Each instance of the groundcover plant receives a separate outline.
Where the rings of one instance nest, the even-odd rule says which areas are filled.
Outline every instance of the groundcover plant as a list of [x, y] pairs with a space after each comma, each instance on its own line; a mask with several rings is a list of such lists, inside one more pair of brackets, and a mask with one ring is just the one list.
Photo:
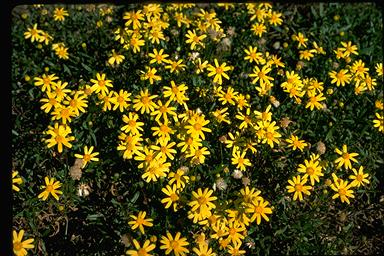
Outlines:
[[384, 142], [383, 105], [383, 22], [379, 6], [372, 3], [314, 3], [305, 5], [255, 2], [251, 3], [155, 3], [120, 5], [103, 4], [18, 6], [12, 10], [12, 147], [13, 253], [17, 255], [289, 255], [379, 254], [384, 248], [383, 146]]

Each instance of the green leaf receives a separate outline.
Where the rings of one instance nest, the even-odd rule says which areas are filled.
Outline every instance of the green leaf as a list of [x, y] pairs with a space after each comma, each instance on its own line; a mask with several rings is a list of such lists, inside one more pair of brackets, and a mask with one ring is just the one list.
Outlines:
[[83, 63], [80, 64], [84, 67], [84, 70], [85, 68], [88, 72], [93, 73], [93, 70], [87, 65]]

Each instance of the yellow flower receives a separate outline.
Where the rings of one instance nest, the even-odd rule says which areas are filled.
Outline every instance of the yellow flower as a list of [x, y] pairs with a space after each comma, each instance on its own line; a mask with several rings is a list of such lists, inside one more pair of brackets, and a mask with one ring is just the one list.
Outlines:
[[317, 43], [318, 42], [313, 41], [313, 46], [315, 50], [318, 54], [322, 54], [325, 55], [326, 53], [323, 48], [323, 47], [318, 46]]
[[185, 175], [184, 169], [186, 169], [182, 167], [177, 169], [176, 173], [174, 172], [170, 172], [168, 175], [169, 181], [169, 185], [172, 185], [174, 182], [176, 185], [177, 189], [183, 189], [189, 181], [189, 176]]
[[362, 186], [366, 185], [364, 183], [368, 184], [370, 183], [368, 179], [367, 178], [369, 177], [368, 173], [365, 173], [363, 172], [364, 168], [363, 166], [360, 166], [358, 171], [354, 168], [352, 168], [354, 175], [350, 175], [349, 178], [353, 180], [351, 186], [361, 187], [359, 186], [363, 185]]
[[314, 49], [307, 50], [309, 49], [305, 50], [300, 50], [299, 53], [299, 59], [304, 59], [309, 61], [312, 57], [314, 57], [313, 53], [316, 53], [316, 50]]
[[64, 103], [63, 104], [69, 105], [73, 112], [75, 116], [78, 116], [80, 114], [80, 110], [83, 113], [87, 112], [86, 111], [84, 108], [88, 107], [87, 102], [87, 96], [83, 94], [82, 93], [81, 91], [77, 91], [72, 98], [68, 96], [66, 96], [66, 100], [62, 102]]
[[246, 252], [245, 250], [241, 250], [240, 248], [242, 244], [241, 242], [239, 243], [237, 243], [232, 246], [233, 245], [228, 245], [228, 250], [227, 248], [228, 253], [229, 253], [233, 256], [237, 256], [245, 254]]
[[91, 146], [88, 151], [88, 146], [84, 146], [84, 155], [76, 154], [74, 155], [76, 158], [83, 159], [83, 164], [82, 168], [84, 168], [86, 166], [88, 162], [93, 161], [99, 161], [99, 158], [95, 157], [100, 154], [98, 153], [100, 152], [93, 152], [94, 146]]
[[304, 178], [302, 179], [300, 175], [297, 175], [295, 178], [294, 176], [292, 180], [288, 180], [288, 183], [291, 184], [285, 187], [288, 189], [288, 193], [294, 193], [293, 200], [297, 200], [298, 198], [301, 202], [303, 199], [303, 193], [307, 195], [310, 195], [310, 191], [308, 190], [312, 189], [312, 186], [305, 186], [305, 184], [307, 181], [308, 180]]
[[377, 63], [375, 66], [375, 71], [376, 69], [377, 76], [383, 76], [384, 71], [383, 67], [383, 63]]
[[280, 128], [274, 124], [276, 124], [276, 122], [274, 121], [272, 122], [258, 122], [259, 126], [262, 124], [261, 130], [262, 128], [265, 132], [265, 133], [262, 139], [262, 143], [268, 143], [268, 145], [272, 148], [274, 147], [274, 143], [279, 144], [280, 142], [279, 138], [281, 137], [281, 134], [276, 131]]
[[296, 42], [297, 40], [299, 44], [298, 43], [298, 48], [302, 47], [306, 48], [307, 47], [306, 43], [308, 40], [308, 38], [304, 38], [306, 37], [300, 32], [298, 34], [293, 36], [293, 38]]
[[280, 18], [282, 15], [282, 13], [274, 12], [276, 11], [269, 10], [269, 23], [272, 25], [277, 26], [282, 24], [283, 22], [284, 21]]
[[63, 45], [59, 45], [58, 47], [54, 49], [56, 55], [61, 59], [69, 59], [68, 48]]
[[158, 158], [160, 158], [161, 157], [157, 154], [155, 154], [154, 150], [150, 149], [149, 146], [145, 146], [142, 148], [142, 152], [137, 150], [136, 155], [134, 158], [136, 161], [141, 161], [143, 162], [138, 165], [138, 168], [144, 168], [150, 165], [153, 159]]
[[160, 157], [156, 157], [151, 161], [149, 165], [146, 166], [144, 170], [144, 175], [143, 173], [142, 178], [147, 182], [153, 181], [157, 181], [157, 179], [162, 177], [166, 177], [168, 175], [165, 173], [169, 172], [169, 168], [171, 165], [171, 163], [167, 163], [165, 158]]
[[150, 61], [150, 64], [152, 64], [156, 62], [158, 64], [160, 64], [164, 62], [166, 63], [169, 60], [165, 59], [170, 56], [167, 54], [163, 54], [164, 50], [165, 49], [160, 49], [160, 51], [157, 51], [157, 49], [155, 49], [154, 48], [153, 53], [149, 53], [148, 56], [152, 58]]
[[165, 251], [166, 256], [172, 252], [177, 256], [183, 256], [187, 254], [185, 253], [189, 253], [189, 251], [185, 246], [189, 245], [186, 238], [182, 237], [180, 237], [182, 233], [178, 232], [176, 234], [174, 238], [168, 231], [165, 237], [163, 235], [160, 241], [161, 244], [160, 249], [166, 250]]
[[257, 23], [253, 24], [251, 29], [254, 33], [256, 35], [260, 37], [262, 37], [262, 35], [265, 31], [266, 33], [266, 26], [262, 23]]
[[65, 17], [63, 16], [69, 16], [68, 12], [62, 8], [56, 8], [55, 7], [53, 16], [55, 21], [64, 21]]
[[132, 134], [133, 135], [139, 134], [139, 133], [144, 131], [142, 127], [144, 124], [143, 122], [139, 122], [138, 120], [139, 116], [135, 113], [133, 112], [129, 112], [128, 115], [123, 115], [122, 121], [127, 124], [122, 127], [121, 126], [121, 131]]
[[44, 98], [40, 99], [40, 102], [44, 103], [41, 107], [42, 111], [43, 109], [45, 113], [49, 113], [52, 108], [55, 109], [55, 108], [60, 106], [60, 104], [55, 93], [53, 92], [48, 91], [46, 92], [47, 98]]
[[310, 159], [310, 161], [306, 160], [304, 162], [304, 166], [303, 164], [299, 164], [299, 166], [298, 171], [301, 173], [305, 173], [303, 177], [303, 179], [307, 179], [308, 175], [309, 176], [311, 183], [312, 187], [314, 185], [315, 181], [318, 182], [319, 182], [319, 177], [324, 175], [322, 172], [322, 168], [319, 161], [318, 161], [314, 159]]
[[132, 35], [132, 36], [129, 41], [129, 44], [125, 45], [126, 47], [124, 48], [131, 47], [132, 47], [134, 53], [139, 52], [140, 52], [140, 47], [144, 45], [145, 43], [145, 42], [142, 38], [141, 40], [141, 35]]
[[238, 128], [242, 130], [248, 128], [248, 126], [253, 126], [252, 118], [250, 114], [251, 113], [251, 109], [249, 108], [246, 109], [246, 114], [239, 112], [238, 113], [235, 117], [240, 120], [243, 121]]
[[170, 60], [167, 61], [168, 65], [165, 66], [165, 69], [170, 69], [171, 73], [175, 72], [177, 74], [185, 69], [186, 65], [182, 63], [183, 61], [183, 59], [180, 59], [176, 61]]
[[375, 115], [377, 119], [373, 120], [374, 126], [375, 127], [379, 130], [379, 131], [384, 133], [384, 115], [380, 115], [379, 113], [375, 113]]
[[208, 244], [204, 242], [202, 243], [198, 243], [198, 248], [195, 247], [191, 250], [197, 255], [214, 256], [216, 256], [216, 252], [215, 254], [212, 250], [212, 248], [209, 248]]
[[58, 81], [56, 82], [52, 82], [52, 90], [56, 95], [56, 100], [60, 103], [67, 95], [67, 94], [71, 92], [71, 90], [70, 89], [66, 89], [66, 86], [69, 84], [66, 82]]
[[332, 79], [331, 83], [334, 84], [335, 82], [337, 86], [344, 86], [350, 82], [351, 76], [352, 75], [348, 74], [348, 70], [344, 69], [342, 69], [338, 72], [334, 71], [332, 71], [328, 73], [329, 75]]
[[159, 156], [160, 157], [165, 159], [168, 158], [171, 160], [175, 159], [174, 158], [174, 155], [172, 155], [177, 153], [177, 151], [176, 150], [172, 148], [176, 143], [174, 142], [170, 142], [169, 140], [162, 137], [157, 140], [157, 145], [151, 145], [150, 148], [158, 152]]
[[166, 114], [170, 114], [173, 118], [176, 123], [178, 119], [176, 112], [173, 111], [176, 111], [176, 107], [170, 106], [171, 100], [169, 100], [164, 104], [160, 101], [162, 100], [158, 100], [156, 108], [156, 110], [151, 112], [150, 115], [156, 116], [155, 119], [155, 121], [159, 122], [161, 116], [166, 123], [168, 120], [168, 115]]
[[[235, 100], [238, 93], [239, 92], [234, 91], [234, 89], [230, 86], [229, 85], [226, 92], [220, 89], [217, 95], [219, 98], [219, 102], [220, 100], [223, 105], [227, 103], [234, 105], [236, 104]], [[220, 87], [221, 89], [221, 86]]]
[[191, 136], [195, 137], [199, 137], [205, 140], [205, 137], [204, 132], [211, 132], [211, 129], [204, 127], [206, 125], [211, 122], [209, 120], [205, 120], [204, 116], [200, 116], [196, 115], [195, 116], [189, 119], [188, 121], [189, 125], [187, 125], [186, 124], [185, 129], [187, 129], [187, 134], [191, 134]]
[[[41, 89], [43, 92], [47, 90], [48, 91], [50, 92], [52, 88], [53, 86], [54, 88], [55, 82], [53, 82], [59, 78], [54, 74], [49, 75], [43, 74], [42, 77], [34, 77], [35, 82], [34, 83], [35, 86], [41, 86], [42, 84], [42, 88]], [[60, 84], [61, 86], [61, 81]]]
[[229, 113], [227, 112], [228, 108], [224, 108], [222, 109], [218, 109], [213, 112], [212, 113], [212, 114], [216, 119], [219, 123], [224, 122], [228, 124], [232, 123], [231, 122], [228, 118]]
[[299, 140], [298, 136], [292, 134], [290, 138], [285, 141], [289, 143], [288, 147], [292, 147], [294, 149], [292, 150], [300, 149], [298, 150], [303, 151], [304, 147], [308, 146], [308, 144], [303, 140]]
[[153, 222], [152, 224], [153, 219], [149, 218], [145, 219], [146, 215], [146, 211], [139, 211], [138, 215], [136, 216], [134, 215], [130, 215], [130, 216], [133, 220], [128, 222], [129, 225], [131, 225], [131, 229], [134, 230], [137, 228], [139, 228], [140, 232], [145, 235], [144, 226], [151, 227], [153, 226]]
[[41, 35], [40, 36], [37, 40], [40, 42], [44, 42], [46, 46], [47, 45], [49, 44], [52, 39], [53, 41], [53, 37], [46, 32], [45, 31], [41, 31]]
[[21, 190], [15, 185], [17, 184], [19, 185], [23, 183], [23, 181], [21, 177], [15, 177], [19, 174], [18, 173], [17, 171], [12, 171], [12, 188], [13, 190], [18, 192], [19, 191]]
[[137, 12], [133, 11], [129, 12], [125, 12], [123, 18], [125, 20], [127, 20], [125, 24], [126, 28], [127, 27], [132, 23], [133, 29], [136, 29], [141, 27], [141, 25], [140, 20], [144, 20], [144, 15], [142, 12], [142, 10], [138, 10]]
[[115, 52], [114, 48], [112, 51], [112, 56], [108, 59], [108, 63], [111, 65], [112, 65], [116, 62], [117, 66], [118, 65], [125, 59], [125, 56], [123, 55], [118, 54], [120, 53]]
[[337, 148], [335, 150], [336, 153], [342, 156], [340, 157], [335, 160], [335, 164], [339, 163], [338, 164], [337, 169], [338, 169], [344, 165], [344, 168], [348, 169], [352, 169], [352, 166], [351, 161], [355, 162], [356, 163], [358, 162], [354, 157], [358, 156], [360, 154], [356, 153], [348, 153], [347, 149], [347, 145], [344, 144], [342, 148], [342, 151]]
[[180, 104], [184, 104], [187, 99], [188, 101], [188, 97], [185, 96], [185, 94], [188, 88], [185, 84], [176, 85], [174, 81], [172, 79], [171, 83], [171, 87], [167, 86], [164, 86], [163, 89], [164, 89], [163, 96], [166, 98], [170, 98], [169, 100], [178, 102]]
[[316, 95], [316, 93], [311, 93], [313, 92], [308, 91], [308, 96], [309, 98], [307, 103], [305, 107], [306, 108], [310, 108], [311, 112], [316, 106], [316, 109], [322, 109], [323, 107], [323, 105], [319, 102], [326, 99], [320, 91], [320, 93]]
[[165, 122], [161, 122], [159, 121], [157, 122], [159, 126], [151, 127], [151, 131], [152, 129], [154, 131], [152, 135], [154, 136], [158, 136], [158, 137], [168, 141], [170, 140], [170, 135], [175, 133], [175, 129], [174, 131], [170, 126], [170, 122], [167, 120], [163, 121]]
[[236, 168], [238, 168], [242, 171], [244, 171], [246, 170], [246, 166], [252, 166], [252, 165], [249, 159], [245, 158], [246, 151], [241, 152], [237, 150], [234, 150], [232, 154], [232, 156], [231, 160], [233, 165], [237, 165]]
[[164, 188], [162, 188], [162, 192], [167, 195], [167, 197], [162, 199], [161, 202], [162, 203], [166, 205], [164, 206], [166, 209], [173, 205], [173, 209], [176, 213], [177, 209], [177, 202], [179, 199], [178, 190], [176, 185], [175, 184], [171, 187], [170, 185], [166, 185], [166, 187]]
[[92, 79], [91, 78], [90, 82], [93, 83], [92, 89], [97, 93], [102, 92], [100, 93], [104, 96], [107, 95], [109, 91], [108, 87], [113, 87], [112, 82], [111, 80], [106, 79], [106, 75], [102, 73], [97, 73], [96, 75], [96, 79], [98, 80]]
[[207, 69], [210, 73], [208, 73], [208, 77], [214, 76], [213, 82], [216, 83], [218, 83], [220, 86], [222, 83], [222, 77], [227, 78], [225, 79], [229, 80], [229, 76], [224, 72], [231, 70], [231, 68], [230, 66], [226, 66], [226, 64], [225, 62], [220, 65], [219, 64], [217, 59], [215, 57], [214, 62], [215, 66], [211, 65], [208, 66]]
[[210, 154], [209, 150], [205, 147], [201, 147], [203, 148], [192, 148], [190, 149], [190, 153], [185, 156], [188, 158], [192, 157], [191, 162], [196, 165], [201, 164], [205, 162], [205, 155], [210, 155]]
[[159, 81], [163, 78], [160, 77], [162, 76], [156, 75], [157, 71], [156, 68], [147, 67], [147, 71], [146, 72], [142, 71], [140, 72], [143, 73], [143, 79], [145, 80], [149, 80], [149, 81], [151, 85], [155, 82], [153, 81]]
[[41, 188], [45, 188], [45, 190], [38, 195], [38, 198], [42, 198], [43, 201], [45, 201], [48, 197], [50, 194], [57, 200], [59, 200], [59, 198], [58, 194], [62, 194], [62, 191], [61, 191], [57, 189], [61, 187], [61, 183], [59, 181], [55, 181], [55, 178], [50, 178], [46, 176], [45, 179], [45, 184], [47, 185], [42, 185]]
[[228, 223], [228, 237], [226, 238], [230, 239], [233, 244], [241, 243], [244, 238], [244, 235], [241, 233], [246, 230], [246, 228], [244, 224], [237, 221], [233, 221]]
[[251, 222], [255, 221], [255, 219], [258, 226], [261, 222], [261, 217], [265, 219], [267, 221], [269, 221], [269, 219], [267, 215], [265, 214], [272, 214], [272, 209], [266, 206], [270, 203], [268, 201], [264, 201], [264, 200], [265, 199], [261, 198], [257, 200], [252, 200], [252, 203], [248, 204], [248, 208], [247, 206], [246, 211], [248, 213], [252, 213]]
[[204, 189], [204, 191], [200, 188], [198, 188], [197, 192], [193, 191], [192, 192], [192, 200], [188, 204], [191, 208], [192, 213], [193, 212], [199, 212], [199, 215], [203, 218], [198, 218], [201, 220], [206, 218], [210, 216], [211, 214], [211, 209], [217, 208], [216, 207], [216, 205], [211, 201], [214, 201], [218, 198], [215, 196], [211, 196], [213, 192], [214, 191], [207, 188]]
[[188, 39], [187, 38], [186, 43], [191, 44], [191, 45], [190, 49], [193, 50], [195, 49], [196, 45], [202, 45], [200, 46], [204, 47], [203, 39], [207, 37], [208, 36], [204, 34], [199, 36], [196, 34], [195, 30], [188, 30], [186, 35], [185, 35]]
[[350, 41], [346, 42], [341, 42], [341, 43], [343, 47], [344, 48], [340, 48], [341, 51], [344, 51], [344, 53], [343, 57], [349, 57], [351, 53], [352, 54], [358, 55], [357, 48], [357, 46], [356, 45], [352, 45], [352, 42]]
[[117, 150], [122, 151], [124, 151], [123, 156], [124, 159], [132, 159], [134, 154], [137, 154], [141, 149], [142, 151], [142, 147], [140, 143], [143, 139], [141, 138], [141, 134], [131, 135], [127, 135], [123, 133], [118, 137], [121, 141], [117, 148]]
[[156, 105], [152, 100], [158, 97], [156, 96], [158, 95], [150, 95], [150, 92], [149, 94], [148, 89], [145, 89], [140, 91], [140, 95], [137, 95], [133, 101], [134, 104], [133, 107], [136, 110], [134, 111], [139, 111], [140, 109], [140, 113], [143, 114], [144, 112], [148, 114], [153, 111], [155, 110]]
[[202, 140], [195, 136], [188, 136], [186, 135], [180, 139], [182, 139], [182, 142], [177, 143], [177, 147], [182, 147], [181, 150], [182, 153], [186, 152], [186, 150], [193, 151], [202, 146], [201, 140], [202, 142]]
[[46, 143], [48, 148], [52, 147], [57, 144], [58, 149], [58, 151], [60, 154], [63, 150], [63, 145], [69, 148], [73, 147], [72, 146], [69, 142], [75, 140], [75, 136], [67, 136], [71, 133], [71, 129], [69, 126], [56, 123], [55, 123], [54, 127], [49, 127], [49, 129], [47, 132], [47, 134], [51, 135], [51, 138], [45, 140]]
[[36, 22], [33, 26], [33, 28], [28, 28], [26, 32], [24, 32], [25, 39], [31, 38], [31, 42], [38, 41], [39, 41], [41, 36], [40, 34], [44, 31], [37, 29], [37, 24]]
[[359, 60], [354, 61], [350, 70], [353, 74], [354, 72], [356, 76], [363, 77], [368, 74], [369, 68], [367, 68], [366, 69], [365, 64], [361, 59]]
[[133, 239], [133, 243], [135, 247], [136, 250], [129, 250], [125, 253], [132, 256], [149, 256], [153, 255], [148, 253], [154, 249], [155, 249], [156, 245], [150, 243], [150, 240], [146, 240], [143, 245], [142, 248], [139, 243], [136, 239]]
[[341, 202], [347, 202], [349, 205], [350, 203], [348, 197], [354, 198], [355, 197], [353, 194], [354, 191], [349, 189], [352, 187], [353, 182], [349, 184], [348, 183], [347, 181], [344, 181], [336, 176], [333, 172], [332, 175], [334, 183], [333, 183], [330, 185], [331, 189], [338, 193], [332, 196], [332, 199], [336, 199], [338, 197], [340, 198]]
[[129, 106], [129, 102], [132, 100], [130, 99], [131, 93], [127, 93], [129, 92], [122, 89], [118, 92], [120, 93], [114, 92], [114, 97], [109, 100], [114, 104], [113, 110], [116, 110], [118, 107], [120, 111], [120, 112], [124, 112]]
[[272, 121], [272, 112], [270, 112], [272, 105], [268, 105], [265, 111], [264, 112], [260, 112], [256, 110], [255, 109], [254, 113], [258, 119], [264, 122], [268, 122]]
[[17, 231], [13, 230], [13, 251], [16, 256], [24, 256], [28, 254], [27, 249], [31, 249], [34, 248], [34, 245], [32, 244], [34, 241], [33, 237], [23, 241], [24, 231], [22, 228], [19, 232], [18, 234]]
[[62, 105], [58, 105], [54, 110], [52, 113], [52, 120], [60, 120], [60, 118], [62, 122], [65, 126], [67, 123], [67, 122], [71, 122], [72, 120], [71, 118], [75, 116], [75, 114], [74, 109], [70, 106], [66, 107]]
[[270, 82], [274, 80], [273, 78], [267, 75], [271, 70], [272, 69], [266, 66], [268, 65], [264, 65], [261, 69], [257, 66], [254, 67], [253, 72], [253, 73], [248, 76], [251, 77], [255, 77], [252, 81], [252, 82], [250, 83], [255, 84], [258, 80], [260, 85], [269, 84], [270, 84]]

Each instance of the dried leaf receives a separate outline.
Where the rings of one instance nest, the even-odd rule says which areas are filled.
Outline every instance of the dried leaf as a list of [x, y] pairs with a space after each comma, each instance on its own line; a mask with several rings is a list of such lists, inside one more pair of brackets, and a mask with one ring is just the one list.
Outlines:
[[80, 180], [80, 179], [82, 175], [82, 171], [81, 166], [82, 168], [83, 160], [81, 159], [76, 159], [74, 164], [70, 169], [69, 173], [72, 179], [75, 180]]

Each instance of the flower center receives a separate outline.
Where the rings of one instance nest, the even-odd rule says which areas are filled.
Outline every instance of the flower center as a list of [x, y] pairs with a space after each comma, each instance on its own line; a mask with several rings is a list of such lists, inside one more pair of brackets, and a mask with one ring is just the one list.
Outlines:
[[273, 133], [269, 132], [267, 132], [266, 135], [267, 139], [272, 140], [273, 138]]
[[13, 249], [16, 251], [20, 251], [22, 248], [22, 243], [20, 242], [15, 242], [13, 245]]
[[199, 204], [202, 205], [206, 204], [207, 203], [207, 199], [203, 196], [200, 196], [198, 199]]
[[313, 175], [315, 171], [314, 168], [310, 167], [307, 167], [306, 171], [309, 175]]
[[341, 196], [345, 196], [346, 194], [346, 190], [343, 188], [339, 188], [339, 190], [338, 191]]
[[140, 256], [147, 256], [148, 255], [146, 250], [144, 248], [140, 248], [137, 252], [137, 255]]
[[45, 85], [49, 85], [51, 82], [50, 78], [43, 78], [43, 82]]
[[193, 125], [193, 127], [196, 131], [200, 131], [202, 127], [201, 124], [197, 123]]
[[85, 162], [89, 162], [91, 159], [91, 155], [89, 154], [84, 154], [83, 159]]
[[172, 201], [173, 202], [177, 201], [179, 198], [177, 194], [174, 193], [170, 195], [170, 197]]
[[62, 143], [64, 140], [63, 136], [59, 135], [57, 135], [55, 139], [57, 143]]
[[160, 126], [160, 131], [164, 133], [168, 133], [170, 131], [169, 127], [163, 124], [163, 125]]
[[350, 157], [351, 156], [347, 153], [345, 153], [341, 156], [346, 160], [348, 160]]
[[219, 75], [223, 73], [223, 69], [221, 67], [217, 67], [216, 69], [216, 73], [219, 74]]
[[173, 249], [175, 249], [179, 247], [179, 242], [174, 240], [172, 240], [170, 244]]
[[237, 233], [235, 228], [230, 228], [229, 231], [229, 235], [233, 236], [234, 235]]
[[257, 206], [255, 209], [255, 212], [259, 214], [261, 214], [263, 212], [263, 208], [261, 206]]
[[295, 187], [296, 191], [300, 192], [303, 191], [303, 185], [299, 184], [296, 184]]
[[99, 80], [98, 83], [99, 88], [100, 87], [104, 87], [105, 85], [105, 81], [103, 80]]
[[360, 174], [356, 176], [356, 181], [357, 179], [360, 183], [363, 179], [363, 175]]
[[142, 225], [144, 223], [144, 219], [142, 218], [138, 218], [136, 221], [136, 222], [138, 225]]
[[148, 96], [144, 96], [141, 98], [141, 102], [145, 105], [148, 105], [149, 103], [149, 97]]
[[47, 185], [46, 187], [46, 191], [51, 192], [53, 189], [53, 185]]

